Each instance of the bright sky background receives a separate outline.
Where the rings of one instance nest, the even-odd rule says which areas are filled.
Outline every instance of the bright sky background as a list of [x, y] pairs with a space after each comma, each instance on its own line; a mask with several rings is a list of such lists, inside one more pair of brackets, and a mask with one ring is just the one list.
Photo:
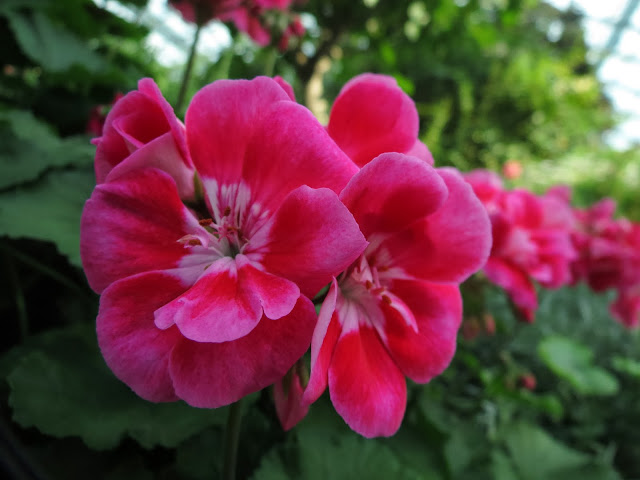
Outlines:
[[[604, 84], [606, 92], [618, 112], [628, 117], [608, 139], [611, 145], [621, 149], [628, 148], [633, 142], [640, 143], [640, 5], [635, 11], [627, 27], [624, 31], [614, 51], [602, 64], [597, 74]], [[608, 41], [617, 22], [620, 18], [630, 0], [546, 0], [551, 4], [564, 10], [572, 4], [586, 15], [584, 23], [587, 43], [591, 49], [592, 60], [596, 60]]]
[[[605, 85], [605, 91], [613, 103], [616, 110], [626, 119], [608, 138], [609, 142], [613, 147], [621, 149], [629, 148], [634, 142], [640, 143], [640, 6], [634, 13], [628, 27], [624, 31], [614, 53], [608, 56], [599, 69], [598, 75]], [[193, 36], [194, 26], [183, 21], [179, 14], [167, 6], [167, 0], [150, 0], [147, 9], [137, 20], [155, 27], [147, 40], [149, 46], [155, 50], [161, 63], [168, 66], [179, 65], [186, 61], [186, 52]], [[585, 15], [584, 25], [586, 32], [586, 40], [591, 50], [590, 60], [596, 61], [611, 35], [615, 24], [619, 19], [630, 0], [546, 0], [560, 9], [565, 9], [572, 5], [582, 11]], [[228, 29], [219, 22], [210, 22], [202, 31], [199, 46], [200, 53], [211, 57], [212, 61], [216, 61], [220, 53], [231, 41]], [[117, 2], [106, 0], [93, 0], [129, 20], [136, 20], [136, 15], [131, 11]]]

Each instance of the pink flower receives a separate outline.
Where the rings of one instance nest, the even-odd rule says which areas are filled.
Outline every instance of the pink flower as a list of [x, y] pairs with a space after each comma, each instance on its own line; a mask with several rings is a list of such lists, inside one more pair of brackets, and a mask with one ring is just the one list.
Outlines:
[[363, 166], [379, 155], [386, 152], [398, 152], [418, 157], [433, 165], [433, 158], [425, 144], [418, 140], [419, 117], [413, 100], [401, 90], [394, 78], [384, 75], [367, 73], [354, 77], [343, 88], [333, 104], [327, 129], [330, 135], [348, 156], [359, 166]]
[[629, 328], [636, 328], [640, 327], [640, 282], [632, 287], [623, 288], [618, 291], [618, 298], [611, 304], [610, 309], [612, 316], [626, 327]]
[[523, 172], [523, 167], [520, 161], [510, 159], [503, 165], [502, 172], [505, 178], [511, 180], [517, 179], [521, 177]]
[[160, 168], [170, 174], [177, 184], [181, 198], [192, 198], [194, 193], [194, 167], [187, 147], [184, 126], [175, 116], [172, 108], [166, 100], [153, 80], [147, 78], [139, 81], [138, 90], [130, 92], [115, 102], [105, 121], [102, 136], [92, 141], [97, 147], [94, 165], [98, 184], [117, 178], [143, 166]]
[[202, 25], [207, 23], [215, 18], [219, 18], [224, 15], [241, 8], [245, 2], [244, 0], [169, 0], [170, 5], [180, 12], [185, 21]]
[[571, 210], [558, 190], [540, 197], [521, 189], [510, 191], [503, 190], [498, 178], [489, 172], [475, 171], [465, 177], [487, 209], [492, 223], [493, 243], [490, 257], [484, 269], [489, 280], [505, 289], [525, 319], [529, 322], [533, 321], [537, 303], [537, 296], [533, 282], [534, 279], [546, 288], [556, 288], [568, 283], [570, 279], [570, 263], [576, 256], [570, 236], [570, 231], [574, 221]]
[[310, 404], [318, 398], [328, 385], [332, 401], [337, 411], [352, 429], [367, 437], [394, 435], [400, 425], [406, 406], [406, 376], [419, 383], [426, 383], [447, 367], [455, 351], [457, 331], [461, 321], [462, 307], [458, 284], [483, 265], [489, 252], [491, 241], [489, 220], [481, 204], [458, 173], [450, 169], [435, 169], [419, 159], [396, 153], [385, 153], [366, 165], [351, 180], [339, 196], [353, 214], [369, 243], [363, 254], [333, 282], [321, 309], [311, 346], [311, 377], [303, 398], [303, 404]]
[[305, 366], [302, 362], [298, 362], [287, 374], [283, 379], [275, 383], [273, 392], [274, 396], [274, 401], [277, 415], [283, 429], [287, 431], [294, 427], [297, 423], [305, 417], [309, 409], [309, 404], [302, 404], [302, 399], [308, 380], [308, 373]]
[[154, 151], [149, 144], [138, 149], [140, 166], [98, 185], [84, 208], [81, 225], [81, 255], [90, 286], [101, 295], [97, 326], [99, 344], [108, 366], [141, 397], [153, 401], [184, 400], [193, 406], [214, 408], [231, 403], [282, 378], [309, 346], [317, 315], [309, 299], [356, 258], [367, 245], [354, 219], [334, 192], [339, 192], [358, 169], [337, 147], [309, 111], [294, 102], [275, 81], [263, 77], [248, 81], [218, 81], [202, 89], [193, 99], [186, 113], [186, 137], [190, 156], [201, 180], [193, 199], [182, 200], [174, 178], [155, 166]]

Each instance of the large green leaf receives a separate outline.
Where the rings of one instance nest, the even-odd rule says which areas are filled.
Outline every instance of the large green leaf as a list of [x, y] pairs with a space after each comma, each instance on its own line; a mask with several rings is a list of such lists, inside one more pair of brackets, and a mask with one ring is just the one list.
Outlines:
[[74, 265], [81, 266], [79, 251], [80, 225], [80, 217], [85, 200], [89, 197], [94, 184], [94, 174], [88, 170], [81, 171], [59, 171], [50, 173], [37, 183], [12, 190], [0, 193], [0, 234], [15, 238], [27, 237], [55, 243], [60, 253], [65, 254]]
[[88, 47], [86, 42], [77, 37], [61, 26], [55, 25], [42, 11], [33, 11], [30, 15], [12, 10], [0, 11], [8, 18], [10, 26], [20, 46], [25, 54], [46, 71], [55, 72], [63, 72], [74, 66], [78, 66], [90, 72], [96, 73], [106, 70], [107, 64], [100, 56]]
[[36, 179], [46, 170], [54, 167], [90, 165], [93, 159], [95, 149], [84, 136], [62, 139], [53, 133], [47, 124], [35, 118], [31, 112], [20, 110], [0, 111], [0, 190]]
[[545, 339], [540, 343], [538, 351], [540, 356], [550, 369], [554, 371], [557, 375], [565, 379], [580, 393], [586, 395], [613, 395], [620, 389], [617, 379], [607, 371], [592, 364], [593, 352], [587, 347], [568, 338], [557, 336], [552, 336]]
[[57, 437], [81, 437], [88, 446], [97, 449], [114, 448], [126, 434], [135, 439], [145, 448], [157, 446], [174, 447], [187, 438], [211, 426], [224, 424], [226, 417], [226, 409], [209, 410], [193, 408], [181, 402], [154, 404], [140, 398], [113, 376], [104, 363], [97, 347], [93, 327], [84, 325], [71, 329], [60, 330], [49, 336], [44, 348], [32, 349], [23, 355], [7, 378], [11, 390], [9, 401], [15, 420], [25, 427], [36, 427], [43, 433]]

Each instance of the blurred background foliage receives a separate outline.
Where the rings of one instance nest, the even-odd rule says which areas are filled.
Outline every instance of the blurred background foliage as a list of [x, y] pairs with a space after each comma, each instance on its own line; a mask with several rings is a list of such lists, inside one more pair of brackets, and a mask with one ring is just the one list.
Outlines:
[[[171, 103], [176, 101], [181, 69], [164, 66], [145, 42], [150, 30], [137, 20], [124, 20], [90, 0], [3, 0], [0, 6], [0, 250], [2, 261], [0, 316], [5, 320], [0, 342], [0, 468], [14, 478], [37, 479], [216, 478], [220, 471], [221, 434], [227, 412], [192, 409], [183, 404], [153, 405], [139, 399], [109, 373], [96, 347], [94, 327], [98, 299], [84, 280], [78, 252], [80, 212], [93, 187], [93, 152], [86, 126], [93, 108], [111, 103], [115, 94], [133, 89], [141, 76], [154, 77]], [[609, 195], [618, 201], [620, 213], [639, 221], [640, 150], [612, 151], [603, 136], [618, 121], [589, 62], [579, 15], [532, 0], [333, 0], [312, 0], [301, 6], [308, 29], [301, 43], [285, 53], [253, 46], [250, 41], [232, 30], [233, 43], [216, 58], [198, 55], [190, 93], [216, 78], [279, 74], [293, 84], [298, 99], [326, 121], [330, 104], [344, 83], [357, 74], [369, 71], [392, 75], [417, 104], [421, 119], [420, 138], [430, 146], [438, 165], [453, 165], [465, 171], [483, 166], [499, 171], [509, 159], [522, 163], [525, 173], [512, 183], [541, 191], [558, 182], [572, 185], [576, 204], [585, 205]], [[637, 332], [628, 332], [610, 319], [607, 311], [608, 295], [596, 296], [583, 287], [541, 293], [541, 305], [535, 325], [518, 324], [504, 295], [478, 278], [464, 286], [466, 316], [457, 356], [445, 374], [426, 387], [411, 385], [406, 419], [400, 433], [391, 439], [366, 440], [349, 431], [323, 397], [297, 429], [286, 435], [278, 425], [268, 390], [246, 399], [239, 477], [260, 479], [313, 478], [512, 479], [601, 479], [640, 478], [640, 341]], [[142, 13], [146, 0], [114, 1]]]

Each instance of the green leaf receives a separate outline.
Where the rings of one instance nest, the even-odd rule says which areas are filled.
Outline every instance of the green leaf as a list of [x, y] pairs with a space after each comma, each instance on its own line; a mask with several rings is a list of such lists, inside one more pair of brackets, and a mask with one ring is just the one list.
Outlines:
[[588, 456], [569, 448], [555, 440], [542, 430], [532, 425], [524, 423], [518, 423], [507, 429], [503, 434], [503, 438], [520, 478], [524, 480], [546, 479], [555, 472], [562, 470], [579, 468], [587, 464], [590, 460]]
[[593, 352], [587, 347], [568, 338], [559, 336], [552, 336], [543, 340], [540, 344], [538, 350], [540, 356], [550, 369], [559, 376], [565, 379], [580, 393], [586, 395], [613, 395], [620, 389], [617, 379], [607, 371], [592, 364], [593, 358]]
[[9, 403], [13, 410], [13, 418], [24, 427], [35, 427], [46, 434], [58, 437], [81, 437], [88, 446], [95, 449], [106, 449], [116, 447], [125, 435], [132, 437], [146, 448], [161, 446], [170, 448], [212, 425], [223, 425], [226, 418], [226, 409], [207, 410], [193, 408], [181, 402], [153, 404], [140, 398], [113, 376], [104, 363], [97, 346], [93, 327], [84, 325], [59, 331], [49, 336], [46, 348], [34, 349], [23, 355], [7, 379], [11, 389]]
[[87, 46], [86, 42], [77, 37], [64, 28], [55, 24], [43, 13], [39, 11], [35, 11], [30, 15], [10, 10], [6, 10], [2, 12], [7, 16], [9, 23], [18, 43], [25, 54], [44, 69], [51, 72], [64, 72], [73, 66], [79, 66], [90, 72], [95, 73], [106, 70], [107, 64], [101, 57]]
[[37, 183], [12, 190], [0, 193], [0, 234], [15, 238], [27, 237], [55, 243], [60, 253], [66, 255], [73, 264], [81, 266], [79, 250], [80, 226], [80, 217], [85, 201], [89, 197], [94, 185], [94, 174], [90, 171], [59, 171], [50, 173]]
[[622, 356], [617, 356], [612, 359], [613, 368], [622, 373], [629, 375], [638, 379], [640, 379], [640, 362], [630, 358], [620, 357]]
[[48, 168], [55, 167], [92, 165], [95, 149], [84, 136], [62, 139], [53, 133], [47, 124], [37, 119], [28, 111], [16, 110], [0, 111], [0, 190], [36, 179]]

